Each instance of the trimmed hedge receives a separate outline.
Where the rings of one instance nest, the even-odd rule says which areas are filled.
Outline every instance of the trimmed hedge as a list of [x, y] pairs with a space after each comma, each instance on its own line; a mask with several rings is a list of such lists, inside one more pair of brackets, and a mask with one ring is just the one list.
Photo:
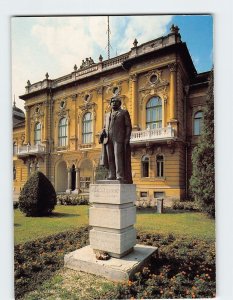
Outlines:
[[53, 186], [46, 176], [42, 172], [36, 171], [29, 178], [23, 187], [20, 193], [19, 200], [19, 209], [27, 216], [40, 216], [49, 215], [55, 207], [56, 203], [56, 193]]
[[66, 195], [57, 195], [57, 203], [61, 205], [88, 205], [89, 203], [88, 199], [83, 196], [77, 195], [68, 194]]
[[180, 210], [193, 211], [200, 212], [200, 208], [197, 202], [193, 201], [181, 201], [178, 200], [174, 201], [172, 205], [172, 209], [176, 210]]

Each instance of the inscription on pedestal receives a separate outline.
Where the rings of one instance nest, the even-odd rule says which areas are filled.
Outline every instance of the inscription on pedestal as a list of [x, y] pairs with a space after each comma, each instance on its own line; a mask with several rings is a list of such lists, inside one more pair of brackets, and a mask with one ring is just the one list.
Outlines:
[[120, 204], [132, 202], [135, 203], [136, 199], [136, 185], [132, 184], [107, 184], [103, 185], [99, 184], [91, 184], [90, 187], [90, 203], [103, 203], [116, 204]]

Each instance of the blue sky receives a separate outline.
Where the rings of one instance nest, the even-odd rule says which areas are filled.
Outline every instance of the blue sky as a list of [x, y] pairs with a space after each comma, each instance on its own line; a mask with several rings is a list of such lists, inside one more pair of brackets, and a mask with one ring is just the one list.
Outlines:
[[[107, 60], [107, 16], [85, 17], [65, 17], [16, 17], [12, 18], [11, 26], [12, 38], [12, 94], [15, 95], [17, 106], [23, 108], [23, 101], [18, 99], [19, 95], [24, 94], [26, 82], [29, 80], [33, 83], [44, 79], [46, 71], [50, 74], [50, 79], [56, 78], [72, 72], [75, 63], [79, 67], [83, 59], [90, 56], [97, 62], [100, 54]], [[170, 27], [173, 23], [179, 27], [182, 41], [186, 42], [195, 66], [198, 72], [203, 72], [211, 69], [212, 65], [213, 47], [213, 21], [212, 16], [184, 15], [175, 16], [167, 15], [160, 16], [156, 15], [150, 15], [146, 16], [110, 16], [111, 42], [111, 57], [121, 54], [130, 50], [134, 39], [137, 38], [139, 44], [143, 43], [169, 33]]]

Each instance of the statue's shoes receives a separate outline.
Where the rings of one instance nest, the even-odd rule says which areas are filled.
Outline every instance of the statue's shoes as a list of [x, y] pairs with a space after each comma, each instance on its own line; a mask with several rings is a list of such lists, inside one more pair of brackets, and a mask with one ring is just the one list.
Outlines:
[[121, 183], [125, 183], [125, 182], [124, 178], [117, 178], [117, 180]]

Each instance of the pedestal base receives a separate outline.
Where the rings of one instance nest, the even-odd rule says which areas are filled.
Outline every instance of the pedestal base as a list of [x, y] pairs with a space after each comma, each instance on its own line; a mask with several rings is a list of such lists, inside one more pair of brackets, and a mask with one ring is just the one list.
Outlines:
[[108, 260], [97, 260], [93, 250], [90, 246], [87, 246], [77, 250], [65, 255], [64, 262], [64, 266], [71, 269], [79, 271], [83, 271], [89, 273], [101, 276], [114, 281], [123, 281], [131, 279], [134, 274], [147, 263], [148, 259], [155, 253], [157, 252], [157, 247], [147, 246], [137, 244], [134, 248], [134, 251], [120, 259], [116, 258], [111, 258]]

